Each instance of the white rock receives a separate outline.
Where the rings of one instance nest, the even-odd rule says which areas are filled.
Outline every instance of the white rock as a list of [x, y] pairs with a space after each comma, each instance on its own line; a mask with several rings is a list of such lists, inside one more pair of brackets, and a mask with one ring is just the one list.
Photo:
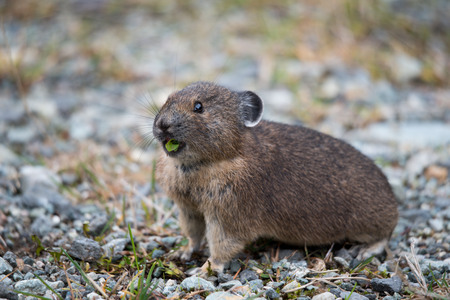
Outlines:
[[401, 82], [407, 82], [414, 79], [420, 77], [422, 70], [422, 63], [417, 59], [411, 56], [404, 53], [400, 53], [393, 56], [391, 60], [391, 64], [390, 64], [392, 72], [396, 79]]
[[324, 292], [326, 293], [322, 293], [317, 295], [312, 298], [312, 300], [332, 300], [336, 299], [335, 295], [329, 292]]
[[435, 232], [439, 232], [443, 230], [444, 228], [444, 221], [441, 219], [432, 219], [428, 221], [431, 227]]

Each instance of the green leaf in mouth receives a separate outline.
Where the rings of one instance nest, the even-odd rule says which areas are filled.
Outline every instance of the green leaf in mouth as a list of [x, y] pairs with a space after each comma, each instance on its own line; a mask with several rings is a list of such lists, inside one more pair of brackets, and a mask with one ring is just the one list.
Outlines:
[[170, 152], [174, 151], [176, 152], [178, 150], [179, 146], [180, 145], [178, 141], [173, 139], [170, 139], [165, 145], [165, 147], [169, 153]]

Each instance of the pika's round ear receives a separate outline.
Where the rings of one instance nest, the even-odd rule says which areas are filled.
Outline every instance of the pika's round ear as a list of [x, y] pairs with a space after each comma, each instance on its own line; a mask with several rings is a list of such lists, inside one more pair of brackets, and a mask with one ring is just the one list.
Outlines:
[[254, 93], [250, 91], [239, 92], [240, 105], [239, 106], [241, 117], [246, 127], [253, 127], [257, 125], [260, 121], [262, 117], [263, 111], [263, 101]]

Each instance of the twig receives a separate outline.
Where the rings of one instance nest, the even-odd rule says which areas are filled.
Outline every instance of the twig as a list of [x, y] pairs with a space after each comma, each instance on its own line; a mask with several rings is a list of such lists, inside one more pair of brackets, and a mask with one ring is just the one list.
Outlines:
[[411, 254], [413, 262], [411, 262], [409, 258], [405, 255], [405, 258], [415, 277], [420, 286], [423, 290], [425, 292], [427, 292], [427, 287], [426, 282], [422, 274], [421, 268], [416, 255], [415, 252], [414, 245], [415, 247], [415, 243], [414, 239], [411, 243]]
[[325, 256], [324, 260], [326, 263], [331, 261], [332, 254], [332, 250], [334, 247], [334, 243], [333, 243], [330, 248], [327, 252]]
[[86, 276], [86, 277], [95, 289], [100, 292], [100, 294], [104, 297], [106, 298], [104, 299], [108, 299], [108, 297], [104, 291], [103, 291], [101, 287], [97, 285], [97, 283], [88, 276]]
[[125, 278], [128, 274], [128, 272], [123, 273], [122, 275], [117, 282], [109, 294], [109, 297], [111, 297], [116, 291], [121, 283]]
[[233, 277], [233, 280], [235, 280], [240, 272], [242, 268], [240, 268]]
[[70, 277], [69, 279], [68, 274], [66, 269], [66, 265], [64, 264], [63, 263], [63, 267], [66, 278], [69, 288], [71, 295], [71, 299], [73, 300], [75, 299], [72, 286], [70, 281]]

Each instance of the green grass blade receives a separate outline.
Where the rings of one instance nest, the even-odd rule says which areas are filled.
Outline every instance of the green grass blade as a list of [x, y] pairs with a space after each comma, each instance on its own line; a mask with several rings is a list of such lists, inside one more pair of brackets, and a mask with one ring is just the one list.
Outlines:
[[87, 275], [83, 270], [79, 264], [74, 260], [71, 257], [62, 247], [61, 249], [64, 254], [72, 263], [75, 267], [80, 273], [81, 277], [82, 276], [86, 283], [87, 283], [93, 287], [95, 289], [96, 289], [91, 283], [87, 276]]
[[15, 290], [13, 290], [13, 292], [27, 296], [29, 296], [44, 300], [52, 300], [52, 299], [41, 296], [34, 294], [26, 292]]
[[129, 223], [128, 225], [128, 229], [132, 245], [133, 251], [135, 258], [136, 267], [138, 271], [140, 270], [139, 267], [139, 261], [136, 251], [134, 240], [131, 230], [131, 227]]
[[36, 274], [33, 275], [38, 279], [51, 291], [60, 299], [63, 300], [63, 297], [50, 286], [38, 275]]

